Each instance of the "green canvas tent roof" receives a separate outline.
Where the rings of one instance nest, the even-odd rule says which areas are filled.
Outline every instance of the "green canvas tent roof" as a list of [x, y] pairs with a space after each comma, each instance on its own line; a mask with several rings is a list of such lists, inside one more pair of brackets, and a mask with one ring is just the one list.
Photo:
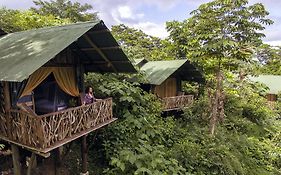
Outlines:
[[255, 82], [259, 82], [264, 84], [269, 88], [269, 92], [267, 93], [273, 94], [277, 94], [281, 92], [281, 76], [275, 75], [261, 75], [257, 77], [249, 77], [250, 80]]
[[15, 81], [20, 82], [27, 78], [35, 71], [57, 55], [66, 48], [69, 47], [75, 52], [80, 55], [78, 60], [85, 65], [85, 72], [137, 72], [108, 29], [102, 21], [93, 21], [88, 22], [78, 23], [61, 26], [49, 27], [25, 31], [6, 34], [0, 38], [0, 81]]
[[179, 60], [159, 61], [150, 61], [144, 64], [144, 65], [139, 69], [145, 73], [147, 81], [151, 84], [158, 85], [162, 84], [165, 80], [174, 75], [175, 75], [179, 77], [183, 80], [195, 81], [199, 82], [203, 82], [204, 80], [201, 73], [186, 59], [184, 60]]

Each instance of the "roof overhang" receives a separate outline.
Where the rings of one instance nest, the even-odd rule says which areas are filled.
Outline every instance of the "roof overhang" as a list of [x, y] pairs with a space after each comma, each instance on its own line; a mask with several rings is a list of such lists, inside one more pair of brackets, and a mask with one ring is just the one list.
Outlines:
[[186, 59], [182, 60], [178, 60], [158, 61], [150, 61], [144, 64], [144, 65], [139, 69], [145, 73], [147, 81], [149, 84], [158, 85], [162, 84], [164, 81], [171, 77], [176, 77], [181, 79], [182, 80], [199, 82], [201, 83], [205, 81], [201, 73], [196, 69], [194, 65], [193, 65]]
[[256, 77], [252, 76], [247, 77], [252, 81], [261, 83], [265, 85], [269, 88], [268, 91], [269, 94], [276, 94], [281, 93], [281, 76], [279, 75], [261, 75]]

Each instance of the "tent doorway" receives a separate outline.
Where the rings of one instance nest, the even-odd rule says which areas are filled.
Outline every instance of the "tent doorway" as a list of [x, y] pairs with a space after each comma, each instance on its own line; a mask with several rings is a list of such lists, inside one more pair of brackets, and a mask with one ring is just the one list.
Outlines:
[[36, 114], [40, 115], [53, 112], [59, 111], [67, 108], [68, 106], [68, 102], [71, 98], [71, 96], [67, 94], [59, 88], [59, 87], [54, 77], [53, 73], [51, 73], [42, 83], [34, 89], [35, 108]]

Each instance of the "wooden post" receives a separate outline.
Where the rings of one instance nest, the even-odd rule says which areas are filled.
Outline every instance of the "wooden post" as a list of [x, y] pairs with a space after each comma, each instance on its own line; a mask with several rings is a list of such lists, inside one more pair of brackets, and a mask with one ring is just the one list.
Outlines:
[[13, 144], [11, 144], [12, 152], [13, 168], [14, 175], [20, 175], [22, 174], [21, 171], [20, 159], [19, 150], [18, 146], [17, 146]]
[[61, 146], [54, 150], [54, 162], [55, 174], [58, 174], [59, 175], [61, 170], [62, 165], [62, 163], [63, 165], [62, 160], [63, 146]]
[[81, 175], [88, 175], [87, 160], [88, 149], [87, 148], [87, 140], [86, 142], [87, 135], [83, 136], [82, 137], [81, 149], [82, 163], [82, 171]]
[[[11, 107], [10, 95], [9, 88], [9, 83], [7, 82], [3, 82], [3, 86], [4, 100], [4, 105], [5, 115], [9, 115], [9, 111]], [[11, 120], [10, 116], [6, 118], [8, 119], [7, 123], [7, 127], [8, 133], [7, 133], [10, 138], [11, 136]]]
[[[13, 167], [14, 175], [21, 175], [21, 169], [20, 160], [19, 149], [17, 145], [11, 144], [12, 154], [13, 163]], [[9, 83], [5, 81], [6, 82], [3, 82], [4, 97], [4, 101], [5, 115], [9, 115], [9, 111], [11, 107], [10, 94], [9, 87]], [[10, 137], [11, 131], [11, 120], [9, 120], [7, 125], [8, 129], [8, 133]], [[7, 117], [10, 118], [10, 117], [11, 116]]]
[[32, 152], [32, 154], [28, 164], [27, 173], [27, 175], [32, 175], [32, 170], [36, 168], [37, 165], [36, 154]]

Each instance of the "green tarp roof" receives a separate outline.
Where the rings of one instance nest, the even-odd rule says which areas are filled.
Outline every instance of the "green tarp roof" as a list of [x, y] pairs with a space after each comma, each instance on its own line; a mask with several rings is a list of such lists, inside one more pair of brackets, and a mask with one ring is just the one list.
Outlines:
[[259, 82], [264, 84], [269, 88], [269, 92], [267, 93], [273, 94], [277, 94], [281, 92], [281, 76], [275, 75], [261, 75], [257, 77], [249, 77], [250, 80], [255, 82]]
[[184, 60], [179, 60], [159, 61], [150, 61], [144, 64], [144, 65], [139, 69], [145, 73], [147, 81], [151, 84], [158, 85], [162, 84], [165, 80], [174, 75], [175, 76], [179, 77], [183, 80], [197, 81], [200, 82], [204, 81], [200, 72], [186, 59]]
[[[85, 64], [85, 71], [88, 72], [135, 72], [136, 70], [126, 56], [102, 21], [97, 21], [93, 22], [88, 22], [78, 23], [62, 26], [50, 27], [31, 30], [20, 32], [6, 34], [0, 38], [0, 81], [22, 81], [27, 78], [35, 71], [57, 55], [66, 48], [72, 46], [76, 52], [79, 50], [80, 57], [79, 58], [81, 62]], [[103, 53], [106, 56], [113, 66], [109, 66], [109, 64], [95, 48], [83, 37], [85, 34]]]

